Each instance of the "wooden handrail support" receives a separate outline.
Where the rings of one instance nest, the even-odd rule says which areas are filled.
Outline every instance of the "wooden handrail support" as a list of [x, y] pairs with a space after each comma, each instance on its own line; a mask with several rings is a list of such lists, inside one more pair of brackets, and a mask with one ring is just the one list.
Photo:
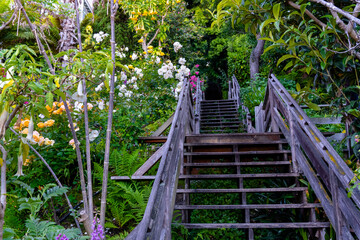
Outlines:
[[250, 114], [249, 109], [245, 106], [241, 100], [240, 91], [240, 86], [234, 74], [229, 82], [228, 99], [236, 100], [237, 105], [237, 109], [241, 108], [241, 109], [245, 116], [243, 120], [243, 123], [246, 128], [248, 133], [252, 133], [256, 131], [255, 130], [252, 125], [251, 115]]
[[[269, 130], [275, 132], [279, 129], [283, 133], [290, 145], [292, 150], [293, 172], [301, 172], [305, 175], [321, 204], [336, 232], [337, 239], [354, 239], [352, 234], [355, 234], [360, 240], [360, 192], [358, 188], [354, 189], [350, 197], [347, 196], [354, 174], [311, 120], [274, 75], [269, 76], [264, 102], [261, 108], [257, 108], [257, 115], [262, 116], [255, 129], [265, 132]], [[354, 184], [360, 184], [358, 180]]]
[[195, 129], [194, 133], [196, 134], [200, 134], [200, 124], [201, 120], [200, 109], [200, 103], [203, 99], [202, 84], [199, 78], [198, 78], [196, 87], [195, 100], [195, 119], [194, 117], [195, 125]]
[[183, 147], [185, 139], [185, 134], [194, 134], [194, 104], [189, 85], [188, 79], [185, 79], [180, 95], [168, 137], [162, 149], [163, 153], [153, 185], [152, 189], [142, 221], [138, 225], [127, 237], [128, 240], [133, 239], [141, 240], [146, 239], [171, 239], [171, 226], [177, 186], [179, 175], [183, 168], [181, 166], [183, 155]]

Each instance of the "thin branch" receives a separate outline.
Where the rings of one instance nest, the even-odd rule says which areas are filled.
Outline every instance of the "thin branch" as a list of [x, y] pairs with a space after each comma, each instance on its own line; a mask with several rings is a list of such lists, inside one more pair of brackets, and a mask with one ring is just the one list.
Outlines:
[[325, 6], [331, 11], [333, 11], [344, 16], [349, 19], [349, 20], [354, 22], [360, 25], [360, 19], [359, 19], [348, 12], [345, 11], [335, 6], [332, 2], [328, 2], [324, 0], [310, 0], [310, 1], [321, 4], [321, 5]]
[[[28, 143], [26, 143], [30, 148], [41, 160], [48, 169], [54, 178], [57, 183], [59, 187], [63, 187], [63, 186], [55, 173], [52, 169], [51, 167], [42, 156], [33, 146]], [[74, 209], [66, 193], [64, 193], [66, 200], [70, 209], [73, 210], [75, 210]], [[77, 227], [81, 230], [79, 223], [76, 217], [74, 215], [75, 224], [76, 222]], [[20, 137], [18, 133], [12, 128], [9, 129], [15, 134], [15, 135]]]
[[18, 8], [15, 8], [13, 13], [9, 20], [8, 21], [3, 23], [0, 28], [0, 31], [7, 27], [14, 19], [16, 17], [18, 10]]
[[5, 124], [5, 129], [9, 129], [8, 128], [12, 120], [15, 116], [18, 111], [22, 106], [21, 104], [18, 104], [9, 116], [9, 118], [8, 118], [6, 123]]
[[[326, 27], [328, 26], [316, 17], [308, 10], [306, 8], [305, 13], [305, 14], [313, 20], [320, 26], [324, 29], [328, 28]], [[300, 10], [300, 5], [297, 4], [292, 1], [289, 0], [288, 3], [289, 5], [298, 10]]]
[[5, 148], [0, 144], [0, 150], [2, 153], [2, 157], [1, 176], [1, 185], [0, 208], [0, 239], [3, 239], [3, 235], [4, 221], [6, 205], [6, 164], [7, 152]]

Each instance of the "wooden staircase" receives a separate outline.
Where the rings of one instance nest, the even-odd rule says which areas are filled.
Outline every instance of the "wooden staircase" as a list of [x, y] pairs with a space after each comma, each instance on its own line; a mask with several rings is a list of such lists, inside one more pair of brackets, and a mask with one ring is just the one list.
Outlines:
[[[309, 203], [306, 194], [308, 188], [300, 185], [298, 180], [299, 174], [292, 171], [291, 158], [291, 152], [288, 147], [288, 143], [281, 133], [237, 133], [225, 134], [226, 131], [238, 131], [242, 125], [239, 121], [237, 109], [230, 106], [237, 104], [233, 101], [218, 100], [220, 101], [201, 101], [201, 113], [206, 115], [206, 122], [201, 114], [201, 125], [200, 132], [217, 131], [222, 134], [211, 134], [187, 135], [185, 139], [184, 152], [183, 170], [179, 177], [180, 181], [177, 191], [177, 198], [174, 209], [175, 211], [181, 211], [181, 222], [173, 223], [173, 226], [182, 226], [188, 229], [238, 229], [246, 234], [246, 239], [254, 239], [254, 235], [259, 237], [263, 231], [258, 229], [308, 229], [314, 239], [325, 239], [322, 230], [330, 226], [328, 221], [318, 221], [316, 211], [322, 208], [319, 203]], [[196, 216], [203, 215], [210, 211], [217, 216], [212, 219], [203, 220]], [[227, 115], [231, 116], [233, 124], [225, 125], [228, 121]], [[299, 231], [293, 230], [294, 239], [296, 234], [300, 235]], [[220, 204], [218, 199], [228, 198]], [[210, 130], [205, 130], [209, 126], [215, 126]], [[229, 215], [231, 222], [225, 222]], [[201, 221], [194, 222], [193, 218]], [[279, 235], [278, 240], [283, 236]]]
[[[111, 180], [154, 180], [152, 189], [142, 220], [134, 230], [127, 236], [126, 240], [141, 239], [191, 239], [191, 234], [199, 229], [219, 230], [228, 235], [217, 235], [216, 239], [329, 239], [324, 230], [331, 226], [335, 233], [330, 238], [342, 240], [360, 239], [360, 191], [357, 187], [360, 183], [354, 174], [311, 120], [273, 74], [269, 78], [264, 101], [255, 110], [255, 128], [253, 127], [249, 111], [241, 102], [239, 84], [234, 76], [229, 83], [229, 100], [203, 101], [204, 97], [198, 81], [195, 97], [191, 91], [187, 80], [183, 86], [172, 121], [171, 128], [164, 144], [131, 176], [112, 176]], [[148, 170], [158, 163], [156, 176], [147, 175]], [[160, 142], [158, 134], [155, 139], [147, 139], [148, 142]]]
[[237, 108], [236, 100], [212, 100], [210, 101], [201, 101], [200, 104], [201, 109], [200, 112], [200, 133], [228, 133], [241, 132], [244, 130], [241, 123], [243, 123], [239, 119], [239, 114]]

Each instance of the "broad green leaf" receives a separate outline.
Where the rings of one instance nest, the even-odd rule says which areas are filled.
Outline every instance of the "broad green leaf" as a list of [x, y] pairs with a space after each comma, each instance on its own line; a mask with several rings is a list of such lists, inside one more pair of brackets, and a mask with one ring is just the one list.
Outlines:
[[293, 66], [293, 61], [289, 61], [283, 69], [285, 71], [289, 68]]
[[65, 100], [66, 98], [66, 97], [65, 93], [64, 93], [58, 89], [57, 89], [53, 92], [60, 97]]
[[49, 91], [46, 95], [46, 105], [50, 106], [50, 108], [53, 104], [53, 99], [54, 97], [52, 93], [50, 92]]
[[275, 45], [271, 45], [264, 50], [263, 54], [264, 54], [274, 48], [278, 46], [279, 45], [273, 44]]
[[276, 20], [278, 20], [279, 19], [280, 9], [281, 6], [279, 2], [277, 5], [276, 3], [273, 7], [273, 13]]
[[347, 112], [350, 114], [356, 117], [356, 118], [360, 118], [360, 111], [356, 109], [351, 109]]
[[2, 93], [3, 94], [7, 88], [13, 85], [14, 81], [15, 80], [11, 80], [6, 84], [5, 85], [3, 88]]
[[42, 84], [35, 82], [30, 82], [28, 85], [32, 90], [39, 94], [42, 94], [44, 90], [44, 88]]
[[299, 83], [297, 83], [296, 85], [296, 89], [299, 93], [301, 90], [301, 88]]
[[283, 56], [278, 60], [277, 65], [278, 66], [279, 66], [281, 62], [282, 62], [288, 59], [293, 58], [298, 58], [294, 55], [292, 55], [288, 54]]
[[304, 19], [304, 13], [306, 10], [306, 8], [307, 4], [302, 4], [300, 7], [301, 14]]
[[277, 20], [270, 18], [272, 19], [267, 19], [267, 20], [261, 23], [260, 28], [260, 33], [262, 34], [264, 27], [265, 27], [269, 24], [274, 22]]
[[326, 67], [326, 63], [324, 62], [319, 63], [321, 64], [321, 68], [323, 71]]
[[306, 103], [307, 106], [311, 109], [317, 111], [321, 110], [319, 106], [317, 104], [311, 103]]

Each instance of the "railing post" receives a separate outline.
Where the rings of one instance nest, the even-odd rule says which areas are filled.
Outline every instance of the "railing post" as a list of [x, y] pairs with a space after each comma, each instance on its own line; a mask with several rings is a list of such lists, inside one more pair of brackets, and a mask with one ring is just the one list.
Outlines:
[[330, 184], [332, 199], [334, 212], [335, 226], [333, 226], [335, 230], [336, 234], [336, 239], [343, 239], [342, 229], [344, 224], [342, 215], [341, 211], [339, 207], [339, 198], [338, 193], [339, 195], [338, 188], [338, 180], [333, 171], [330, 167], [329, 169]]
[[195, 112], [194, 120], [195, 134], [200, 134], [200, 101], [202, 100], [201, 93], [202, 95], [201, 90], [200, 81], [199, 78], [197, 82], [196, 95]]
[[298, 144], [295, 136], [294, 127], [295, 121], [290, 110], [291, 106], [288, 105], [287, 107], [287, 111], [289, 119], [289, 125], [290, 135], [291, 143], [290, 141], [291, 147], [292, 165], [293, 171], [294, 173], [298, 173], [299, 171], [298, 163], [296, 157], [296, 149], [298, 146]]
[[232, 99], [232, 95], [231, 93], [232, 87], [231, 86], [231, 82], [229, 79], [228, 84], [228, 99]]
[[275, 106], [274, 97], [274, 92], [273, 87], [271, 83], [271, 82], [270, 78], [268, 82], [269, 92], [270, 109], [271, 119], [271, 131], [274, 132], [279, 132], [279, 128], [277, 124], [276, 123], [275, 118], [275, 114], [274, 110]]

